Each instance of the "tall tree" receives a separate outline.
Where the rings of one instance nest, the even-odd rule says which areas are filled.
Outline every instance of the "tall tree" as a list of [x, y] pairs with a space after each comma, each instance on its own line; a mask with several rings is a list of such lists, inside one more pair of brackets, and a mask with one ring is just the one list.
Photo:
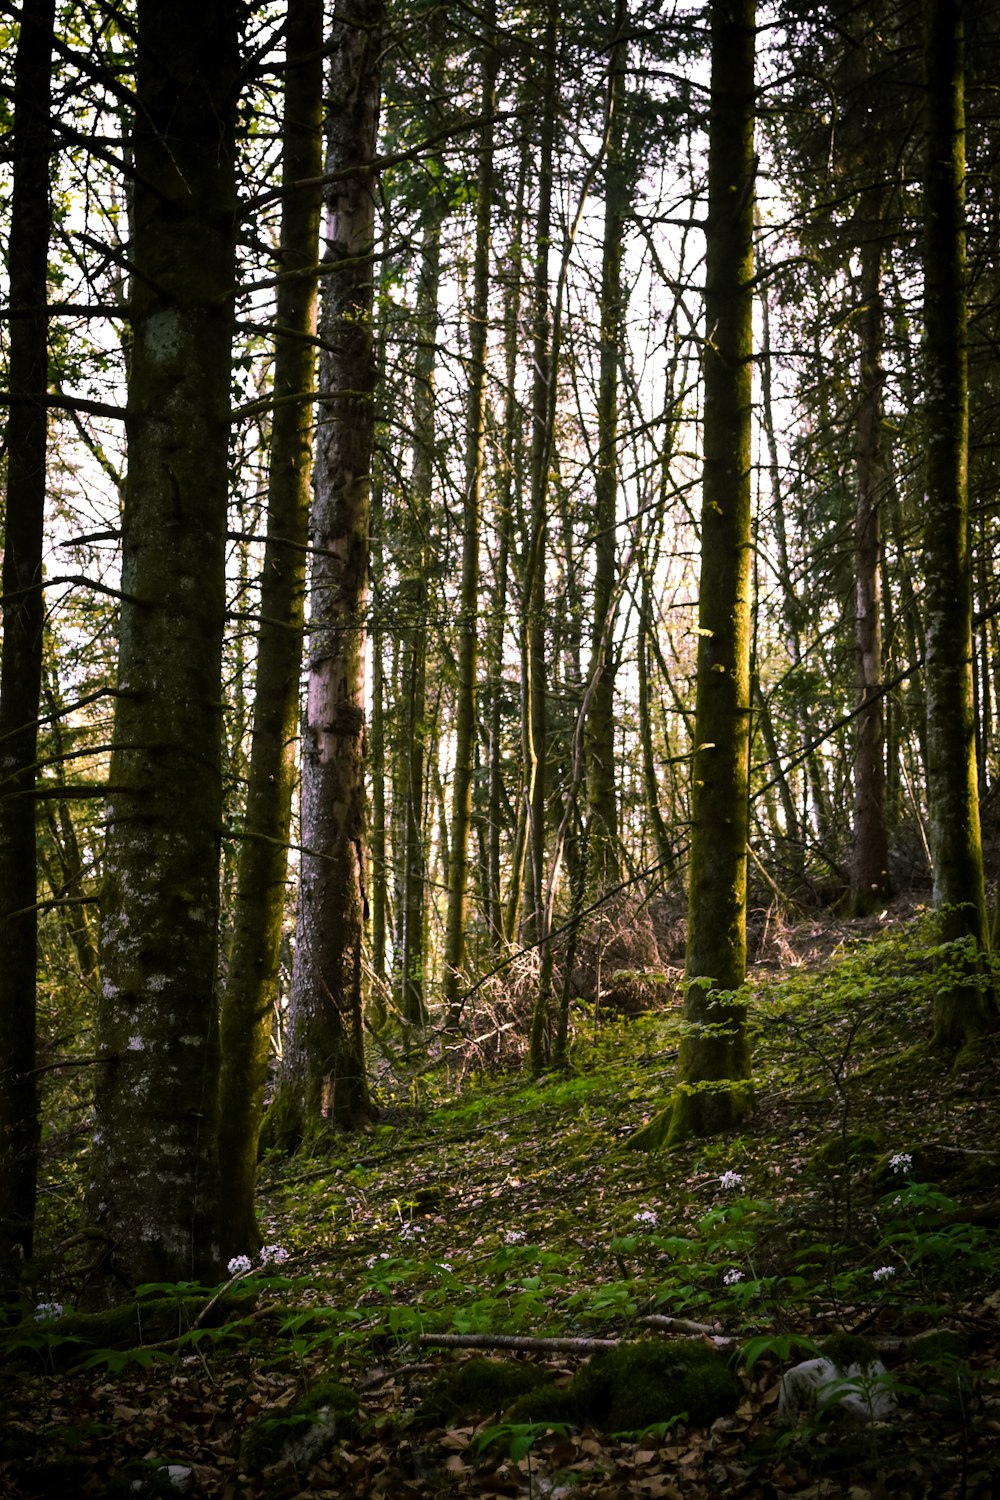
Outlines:
[[318, 434], [310, 536], [312, 560], [306, 707], [302, 729], [301, 853], [297, 931], [287, 1033], [281, 1075], [266, 1130], [269, 1142], [289, 1147], [329, 1125], [354, 1127], [371, 1116], [363, 1043], [364, 942], [367, 911], [364, 766], [366, 617], [369, 567], [369, 514], [373, 449], [375, 365], [373, 336], [375, 204], [374, 162], [379, 114], [383, 8], [380, 0], [339, 0], [331, 26], [327, 126], [325, 258], [320, 327]]
[[680, 1050], [678, 1087], [669, 1106], [632, 1138], [634, 1145], [650, 1146], [728, 1129], [747, 1114], [752, 1102], [745, 1005], [739, 992], [746, 973], [746, 853], [748, 826], [751, 582], [751, 404], [754, 148], [755, 0], [713, 0], [706, 257], [702, 508], [697, 681], [684, 1012], [686, 1027]]
[[489, 0], [484, 20], [481, 105], [484, 123], [479, 148], [472, 306], [470, 316], [470, 375], [466, 446], [456, 721], [456, 753], [454, 777], [450, 876], [445, 953], [445, 998], [451, 1023], [457, 1025], [465, 939], [474, 761], [476, 738], [477, 674], [479, 654], [479, 584], [482, 493], [486, 448], [486, 393], [490, 255], [493, 194], [494, 114], [497, 70], [494, 0]]
[[218, 1027], [215, 989], [222, 810], [220, 688], [223, 638], [236, 212], [234, 145], [239, 70], [237, 5], [234, 0], [137, 0], [137, 96], [132, 145], [135, 174], [130, 306], [133, 338], [127, 409], [128, 471], [122, 527], [122, 604], [101, 936], [102, 988], [97, 1020], [100, 1063], [96, 1083], [91, 1211], [108, 1244], [102, 1288], [110, 1298], [139, 1281], [215, 1277], [219, 1262], [217, 1154]]
[[597, 420], [597, 456], [594, 503], [594, 583], [591, 640], [591, 675], [593, 687], [585, 729], [588, 819], [587, 846], [590, 885], [596, 892], [620, 879], [614, 746], [615, 659], [616, 645], [611, 628], [616, 570], [616, 509], [618, 493], [618, 370], [622, 355], [622, 269], [624, 225], [629, 195], [626, 168], [623, 158], [627, 55], [625, 32], [627, 0], [617, 0], [608, 77], [603, 241], [602, 245]]
[[8, 254], [10, 311], [9, 381], [10, 413], [6, 428], [6, 499], [4, 522], [2, 658], [0, 662], [0, 974], [0, 1290], [15, 1279], [18, 1260], [31, 1254], [36, 1193], [38, 1106], [35, 1068], [37, 931], [36, 782], [39, 707], [42, 681], [44, 608], [42, 568], [46, 483], [48, 359], [47, 277], [51, 214], [49, 159], [52, 145], [51, 74], [55, 0], [26, 0], [21, 10], [14, 85], [13, 179]]
[[220, 1084], [219, 1145], [225, 1252], [240, 1252], [260, 1244], [254, 1209], [256, 1163], [275, 1004], [286, 890], [288, 837], [297, 765], [298, 714], [311, 475], [318, 248], [323, 152], [323, 0], [289, 0], [286, 20], [282, 160], [284, 191], [275, 320], [278, 331], [275, 355], [266, 542], [262, 574], [255, 699], [245, 818], [238, 864], [236, 902], [221, 1015], [222, 1070]]
[[927, 707], [927, 787], [935, 898], [944, 942], [961, 943], [965, 952], [948, 958], [948, 978], [938, 987], [934, 1019], [934, 1044], [951, 1052], [970, 1045], [998, 1020], [997, 998], [982, 964], [989, 948], [978, 797], [972, 669], [972, 608], [968, 492], [968, 389], [965, 218], [964, 5], [961, 0], [924, 0], [924, 44], [926, 99], [925, 227], [924, 258], [926, 508], [923, 557]]

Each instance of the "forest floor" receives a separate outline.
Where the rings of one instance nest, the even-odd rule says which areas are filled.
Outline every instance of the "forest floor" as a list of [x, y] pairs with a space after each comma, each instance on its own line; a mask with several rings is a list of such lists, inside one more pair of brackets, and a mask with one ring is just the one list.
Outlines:
[[[784, 929], [779, 960], [756, 970], [752, 1002], [757, 1109], [742, 1133], [651, 1156], [630, 1150], [628, 1139], [670, 1091], [680, 1022], [676, 1005], [626, 1020], [577, 1015], [571, 1074], [544, 1078], [385, 1074], [380, 1122], [365, 1135], [331, 1141], [324, 1155], [263, 1163], [260, 1208], [266, 1241], [289, 1255], [238, 1275], [223, 1296], [189, 1287], [145, 1289], [126, 1334], [70, 1310], [80, 1285], [72, 1256], [50, 1256], [22, 1323], [0, 1343], [0, 1496], [197, 1495], [227, 1497], [631, 1497], [995, 1497], [1000, 1491], [1000, 1056], [994, 1044], [966, 1071], [952, 1072], [914, 1045], [929, 1035], [935, 975], [926, 923], [892, 920]], [[503, 1421], [506, 1400], [448, 1394], [441, 1381], [471, 1358], [505, 1359], [566, 1382], [591, 1356], [576, 1340], [667, 1340], [685, 1336], [714, 1347], [737, 1376], [731, 1411], [700, 1427], [673, 1410], [639, 1430], [606, 1430], [598, 1423]], [[888, 1366], [880, 1385], [896, 1405], [885, 1421], [850, 1422], [836, 1403], [788, 1428], [777, 1421], [782, 1374], [830, 1335], [866, 1336]], [[72, 1212], [63, 1193], [47, 1235], [72, 1238]], [[920, 1344], [919, 1335], [946, 1328], [956, 1337]], [[63, 1314], [46, 1318], [33, 1304], [63, 1304]], [[342, 1413], [334, 1425], [314, 1416], [331, 1405]]]

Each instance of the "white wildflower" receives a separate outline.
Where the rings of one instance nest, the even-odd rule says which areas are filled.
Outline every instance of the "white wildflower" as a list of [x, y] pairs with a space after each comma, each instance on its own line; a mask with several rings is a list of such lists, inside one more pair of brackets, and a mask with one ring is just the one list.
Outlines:
[[652, 1226], [656, 1226], [658, 1222], [658, 1216], [656, 1212], [651, 1210], [644, 1210], [636, 1213], [633, 1217], [635, 1223], [646, 1224]]
[[909, 1153], [896, 1153], [889, 1159], [889, 1165], [894, 1172], [906, 1174], [912, 1169], [912, 1155]]
[[272, 1244], [263, 1246], [260, 1253], [261, 1262], [264, 1267], [272, 1263], [279, 1266], [289, 1259], [289, 1252], [281, 1246]]
[[737, 1172], [728, 1169], [720, 1178], [719, 1183], [720, 1187], [725, 1191], [742, 1188], [743, 1182], [743, 1175]]
[[512, 1230], [507, 1230], [504, 1235], [504, 1240], [506, 1244], [516, 1244], [525, 1241], [525, 1233], [520, 1231]]
[[251, 1271], [251, 1260], [246, 1254], [234, 1256], [228, 1263], [228, 1272], [233, 1276]]
[[421, 1239], [425, 1238], [425, 1232], [421, 1226], [411, 1222], [404, 1222], [400, 1228], [399, 1235], [400, 1239], [405, 1240]]
[[724, 1273], [723, 1278], [723, 1282], [728, 1285], [734, 1285], [740, 1282], [744, 1279], [744, 1274], [741, 1270], [733, 1269]]
[[878, 1282], [890, 1280], [895, 1274], [896, 1268], [890, 1265], [885, 1265], [873, 1271], [873, 1279]]
[[39, 1323], [60, 1317], [64, 1313], [63, 1305], [55, 1301], [41, 1303], [36, 1306], [33, 1319]]

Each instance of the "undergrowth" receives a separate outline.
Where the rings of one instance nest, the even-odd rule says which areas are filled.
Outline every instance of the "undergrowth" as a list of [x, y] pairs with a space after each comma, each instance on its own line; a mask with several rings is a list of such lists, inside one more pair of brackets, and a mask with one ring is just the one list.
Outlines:
[[[680, 1494], [760, 1494], [761, 1474], [782, 1470], [786, 1492], [808, 1492], [829, 1437], [822, 1431], [775, 1434], [773, 1401], [782, 1369], [833, 1334], [861, 1334], [894, 1344], [897, 1363], [918, 1333], [949, 1328], [966, 1340], [957, 1408], [928, 1420], [904, 1375], [895, 1376], [905, 1431], [862, 1446], [844, 1481], [913, 1470], [914, 1444], [929, 1443], [908, 1494], [945, 1493], [981, 1470], [993, 1482], [975, 1423], [995, 1423], [999, 1293], [997, 1052], [985, 1046], [978, 1065], [957, 1075], [910, 1044], [929, 1033], [935, 978], [925, 927], [866, 928], [864, 940], [846, 940], [827, 962], [756, 979], [751, 996], [757, 1111], [741, 1134], [694, 1143], [660, 1157], [631, 1152], [627, 1139], [671, 1089], [678, 1036], [676, 1008], [602, 1022], [578, 1008], [569, 1074], [529, 1081], [517, 1074], [456, 1079], [445, 1070], [383, 1080], [383, 1121], [362, 1136], [330, 1138], [322, 1154], [261, 1163], [261, 1212], [269, 1263], [235, 1261], [226, 1288], [143, 1288], [126, 1333], [75, 1312], [89, 1243], [67, 1232], [67, 1185], [61, 1184], [60, 1251], [50, 1227], [27, 1279], [20, 1321], [6, 1332], [4, 1393], [13, 1412], [0, 1457], [0, 1494], [41, 1494], [58, 1469], [77, 1463], [92, 1493], [112, 1493], [112, 1480], [151, 1485], [167, 1464], [188, 1465], [199, 1492], [224, 1495], [464, 1493], [487, 1472], [515, 1486], [542, 1482], [547, 1442], [573, 1458], [575, 1492], [601, 1495], [639, 1450], [533, 1424], [529, 1440], [491, 1441], [499, 1410], [426, 1433], [413, 1425], [425, 1388], [457, 1356], [432, 1342], [441, 1336], [625, 1339], [648, 1336], [662, 1318], [711, 1333], [742, 1377], [740, 1410], [697, 1439], [675, 1412], [642, 1440]], [[349, 1427], [331, 1422], [325, 1448], [290, 1457], [272, 1435], [316, 1423], [309, 1395], [341, 1381], [361, 1400]], [[543, 1348], [534, 1354], [566, 1380], [583, 1357]], [[257, 1421], [269, 1423], [267, 1445], [246, 1437]], [[250, 1459], [265, 1449], [274, 1461], [264, 1473]]]

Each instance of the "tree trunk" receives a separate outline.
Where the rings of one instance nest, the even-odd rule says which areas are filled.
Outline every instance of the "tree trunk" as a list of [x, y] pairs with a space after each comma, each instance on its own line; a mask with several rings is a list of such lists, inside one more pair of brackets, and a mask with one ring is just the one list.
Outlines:
[[854, 528], [856, 681], [860, 712], [857, 717], [854, 774], [854, 817], [850, 904], [854, 916], [864, 916], [883, 905], [890, 894], [885, 788], [881, 578], [882, 386], [881, 347], [884, 315], [881, 285], [881, 248], [879, 240], [882, 194], [880, 188], [863, 192], [858, 218], [861, 238], [860, 401], [857, 436], [855, 524]]
[[341, 0], [332, 25], [326, 174], [339, 174], [328, 190], [326, 221], [326, 270], [322, 297], [319, 422], [310, 538], [313, 555], [306, 707], [302, 732], [301, 855], [297, 933], [285, 1051], [279, 1084], [266, 1127], [267, 1141], [289, 1148], [331, 1126], [352, 1128], [372, 1117], [363, 1046], [363, 950], [367, 915], [364, 764], [366, 611], [368, 598], [370, 489], [373, 449], [374, 350], [372, 332], [374, 264], [375, 186], [370, 165], [375, 157], [380, 98], [381, 0]]
[[483, 475], [485, 459], [487, 350], [493, 173], [495, 88], [498, 62], [494, 35], [493, 0], [489, 0], [484, 18], [481, 109], [484, 120], [479, 151], [472, 307], [470, 321], [470, 384], [467, 425], [456, 713], [451, 862], [444, 958], [444, 997], [450, 1025], [458, 1025], [464, 951], [469, 867], [468, 847], [471, 818], [476, 727], [477, 674], [479, 653], [479, 561]]
[[429, 622], [427, 574], [430, 560], [429, 532], [434, 479], [435, 380], [441, 270], [441, 229], [447, 207], [440, 194], [433, 188], [422, 239], [416, 309], [417, 347], [414, 374], [413, 415], [414, 440], [408, 545], [400, 587], [400, 604], [403, 617], [400, 641], [404, 723], [403, 752], [403, 902], [401, 915], [400, 1008], [404, 1021], [417, 1028], [425, 1022], [425, 892], [426, 886], [425, 769], [428, 732], [426, 694]]
[[927, 127], [925, 197], [926, 507], [923, 557], [927, 702], [927, 776], [930, 840], [934, 866], [934, 899], [939, 910], [942, 941], [960, 946], [948, 956], [935, 1004], [933, 1045], [952, 1052], [970, 1046], [997, 1022], [997, 1002], [983, 965], [989, 946], [978, 799], [972, 678], [971, 580], [967, 475], [968, 453], [968, 391], [964, 189], [965, 155], [963, 8], [961, 0], [926, 0], [924, 22]]
[[616, 0], [615, 37], [610, 59], [607, 106], [607, 149], [601, 277], [597, 425], [597, 456], [594, 503], [594, 585], [591, 641], [593, 690], [586, 725], [587, 825], [588, 888], [593, 895], [620, 880], [617, 807], [617, 782], [614, 757], [615, 647], [613, 632], [607, 628], [615, 594], [618, 476], [618, 368], [621, 355], [623, 313], [622, 248], [625, 216], [628, 206], [628, 185], [623, 157], [627, 48], [623, 33], [627, 17], [626, 0]]
[[284, 186], [276, 322], [279, 329], [274, 368], [274, 408], [270, 452], [267, 533], [262, 579], [255, 701], [244, 832], [239, 852], [236, 900], [226, 986], [222, 1002], [219, 1146], [224, 1254], [256, 1249], [261, 1241], [254, 1210], [256, 1164], [277, 987], [287, 876], [287, 847], [295, 777], [312, 449], [312, 401], [315, 391], [316, 273], [321, 195], [317, 186], [290, 190], [295, 182], [315, 183], [322, 171], [323, 45], [323, 0], [289, 0], [285, 37], [286, 55], [282, 171]]
[[712, 76], [709, 137], [709, 200], [706, 233], [706, 341], [704, 357], [704, 454], [698, 659], [684, 1018], [689, 1029], [681, 1040], [678, 1087], [671, 1105], [633, 1138], [635, 1145], [648, 1146], [726, 1130], [745, 1117], [751, 1106], [750, 1059], [742, 995], [746, 966], [746, 850], [748, 829], [751, 579], [751, 390], [754, 156], [753, 155], [755, 0], [714, 0], [712, 7]]
[[94, 1222], [107, 1237], [107, 1257], [96, 1294], [113, 1300], [138, 1282], [216, 1277], [220, 1258], [216, 1140], [218, 1029], [215, 989], [222, 810], [221, 749], [221, 661], [224, 618], [235, 215], [234, 135], [238, 90], [238, 7], [230, 0], [138, 0], [132, 309], [133, 341], [127, 412], [128, 468], [122, 531], [123, 564], [118, 677], [101, 936], [102, 991], [97, 1016], [98, 1054], [91, 1205]]
[[11, 406], [6, 428], [6, 501], [4, 523], [2, 660], [0, 664], [0, 976], [0, 1293], [16, 1283], [19, 1263], [31, 1254], [37, 1181], [38, 1104], [35, 1069], [37, 936], [36, 815], [35, 790], [43, 650], [42, 555], [46, 489], [48, 354], [47, 274], [50, 229], [49, 158], [51, 150], [51, 64], [54, 26], [54, 0], [25, 0], [21, 10], [14, 83], [13, 174], [8, 265], [11, 318], [8, 375]]

